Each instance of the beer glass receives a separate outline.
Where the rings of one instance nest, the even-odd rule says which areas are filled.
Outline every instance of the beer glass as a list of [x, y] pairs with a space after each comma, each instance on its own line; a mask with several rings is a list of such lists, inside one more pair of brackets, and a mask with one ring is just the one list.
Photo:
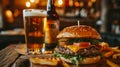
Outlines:
[[24, 23], [25, 35], [25, 41], [27, 45], [27, 52], [28, 56], [30, 54], [41, 54], [41, 49], [43, 48], [44, 40], [44, 33], [43, 35], [44, 29], [43, 31], [44, 27], [43, 29], [44, 25], [44, 22], [46, 22], [46, 17], [47, 15], [45, 10], [35, 9], [24, 9], [23, 12], [23, 19]]

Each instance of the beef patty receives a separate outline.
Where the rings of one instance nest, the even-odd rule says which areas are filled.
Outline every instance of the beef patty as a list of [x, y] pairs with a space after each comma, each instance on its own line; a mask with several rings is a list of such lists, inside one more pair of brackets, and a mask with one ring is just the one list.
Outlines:
[[99, 48], [94, 45], [92, 45], [88, 48], [81, 49], [79, 50], [75, 53], [71, 50], [68, 48], [63, 47], [61, 46], [57, 46], [56, 50], [58, 53], [72, 55], [80, 55], [84, 57], [96, 56], [100, 55]]

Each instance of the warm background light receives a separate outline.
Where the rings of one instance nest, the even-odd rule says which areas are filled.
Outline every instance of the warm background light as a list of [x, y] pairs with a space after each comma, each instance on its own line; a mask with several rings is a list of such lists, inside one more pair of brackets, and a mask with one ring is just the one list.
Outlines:
[[62, 7], [64, 4], [63, 0], [56, 0], [55, 2], [55, 6], [60, 7]]
[[79, 2], [75, 2], [75, 6], [77, 7], [81, 6], [79, 4]]
[[34, 3], [36, 1], [34, 0], [30, 0], [31, 3]]
[[31, 6], [30, 2], [26, 2], [26, 7], [30, 7]]
[[95, 0], [91, 0], [91, 2], [95, 3], [97, 1]]
[[92, 2], [89, 1], [88, 3], [88, 7], [91, 7], [92, 6]]
[[13, 23], [14, 20], [12, 11], [10, 10], [6, 10], [5, 13], [6, 18], [9, 23]]
[[14, 17], [20, 16], [19, 15], [20, 13], [18, 9], [15, 9], [14, 12]]
[[80, 2], [80, 7], [83, 7], [84, 5], [84, 3], [82, 2]]
[[6, 10], [5, 14], [7, 17], [11, 17], [12, 16], [12, 12], [10, 10]]
[[69, 6], [73, 6], [73, 0], [69, 0]]
[[39, 3], [39, 0], [34, 0], [34, 3], [37, 4]]
[[58, 5], [62, 5], [63, 3], [63, 1], [62, 0], [58, 0]]

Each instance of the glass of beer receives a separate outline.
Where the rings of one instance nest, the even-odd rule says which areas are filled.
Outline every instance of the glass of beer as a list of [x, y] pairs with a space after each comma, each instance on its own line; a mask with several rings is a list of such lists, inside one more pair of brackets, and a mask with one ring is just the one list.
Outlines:
[[43, 29], [44, 25], [44, 22], [46, 22], [46, 17], [47, 15], [45, 10], [35, 9], [24, 9], [23, 12], [23, 19], [24, 23], [25, 35], [25, 41], [27, 45], [27, 55], [40, 54], [42, 53], [42, 49], [44, 46], [43, 47], [44, 43], [44, 29], [43, 31], [44, 27]]

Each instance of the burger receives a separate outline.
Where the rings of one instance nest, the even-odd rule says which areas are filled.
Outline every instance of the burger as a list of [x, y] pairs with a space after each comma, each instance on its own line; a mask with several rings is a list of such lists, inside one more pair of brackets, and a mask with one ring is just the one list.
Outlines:
[[100, 61], [101, 57], [99, 42], [101, 41], [101, 37], [99, 33], [93, 28], [89, 26], [85, 25], [81, 25], [77, 26], [77, 25], [75, 26], [70, 26], [65, 28], [57, 35], [58, 41], [58, 47], [57, 45], [54, 52], [54, 56], [59, 57], [63, 60], [69, 63], [72, 63], [77, 65], [80, 64], [92, 64]]

